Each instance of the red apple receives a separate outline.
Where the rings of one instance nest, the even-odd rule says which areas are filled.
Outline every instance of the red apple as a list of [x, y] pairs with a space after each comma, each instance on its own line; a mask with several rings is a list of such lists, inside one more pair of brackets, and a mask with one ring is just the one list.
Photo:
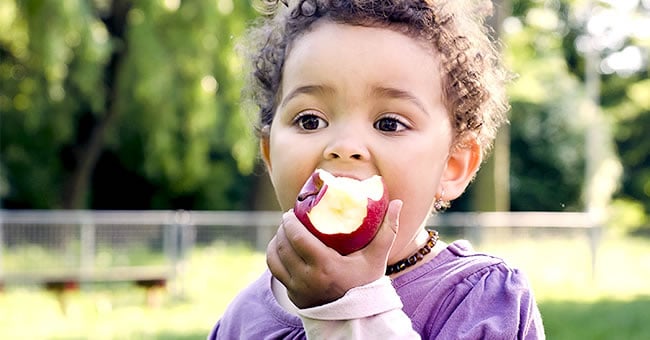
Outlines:
[[358, 180], [347, 177], [337, 177], [322, 169], [317, 169], [309, 178], [301, 190], [294, 207], [294, 213], [307, 229], [328, 246], [336, 250], [341, 254], [346, 255], [365, 247], [375, 236], [384, 218], [389, 202], [387, 190], [381, 177], [376, 175], [364, 180]]

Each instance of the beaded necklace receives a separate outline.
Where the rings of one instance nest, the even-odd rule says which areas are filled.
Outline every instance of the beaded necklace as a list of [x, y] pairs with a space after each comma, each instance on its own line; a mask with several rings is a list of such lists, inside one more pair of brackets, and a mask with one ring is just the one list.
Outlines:
[[435, 230], [428, 230], [429, 238], [427, 243], [414, 254], [391, 265], [387, 265], [385, 275], [390, 275], [404, 270], [409, 267], [413, 265], [424, 258], [424, 256], [431, 252], [431, 250], [436, 244], [439, 239], [439, 233]]

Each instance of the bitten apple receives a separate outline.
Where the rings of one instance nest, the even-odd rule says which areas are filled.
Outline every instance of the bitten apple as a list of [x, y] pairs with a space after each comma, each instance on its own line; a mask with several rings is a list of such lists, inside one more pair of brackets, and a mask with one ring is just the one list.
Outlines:
[[309, 178], [299, 193], [294, 209], [294, 213], [307, 229], [328, 246], [336, 250], [343, 256], [365, 247], [375, 236], [384, 218], [388, 205], [389, 200], [387, 191], [381, 176], [376, 175], [364, 180], [358, 180], [346, 177], [337, 177], [322, 169], [317, 169]]

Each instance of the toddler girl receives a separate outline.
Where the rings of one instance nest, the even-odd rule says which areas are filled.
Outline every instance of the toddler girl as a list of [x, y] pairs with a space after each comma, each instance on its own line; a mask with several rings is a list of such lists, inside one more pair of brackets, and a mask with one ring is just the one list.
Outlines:
[[[251, 94], [260, 110], [259, 131], [261, 152], [282, 209], [286, 212], [267, 250], [268, 271], [237, 296], [213, 329], [210, 339], [297, 339], [306, 337], [324, 339], [390, 339], [397, 338], [458, 339], [536, 339], [544, 337], [541, 319], [530, 287], [522, 273], [506, 265], [500, 258], [474, 252], [466, 240], [444, 245], [435, 232], [424, 229], [428, 216], [462, 194], [476, 173], [508, 109], [503, 88], [507, 75], [499, 63], [498, 54], [483, 26], [483, 17], [489, 13], [490, 4], [469, 0], [290, 0], [277, 5], [277, 9], [250, 31], [252, 68]], [[391, 201], [380, 230], [368, 246], [345, 257], [321, 243], [298, 220], [291, 209], [304, 182], [319, 167], [336, 175], [360, 179], [380, 174], [385, 181]]]

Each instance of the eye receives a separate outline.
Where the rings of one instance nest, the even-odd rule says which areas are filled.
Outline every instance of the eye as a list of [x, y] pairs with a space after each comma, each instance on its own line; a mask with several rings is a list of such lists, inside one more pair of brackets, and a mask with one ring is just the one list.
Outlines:
[[398, 118], [390, 116], [386, 116], [388, 117], [383, 117], [378, 120], [374, 123], [374, 128], [381, 131], [386, 132], [399, 132], [407, 129], [407, 126]]
[[294, 119], [294, 124], [303, 130], [315, 130], [324, 128], [328, 126], [328, 123], [322, 118], [314, 114], [308, 113], [302, 113]]

